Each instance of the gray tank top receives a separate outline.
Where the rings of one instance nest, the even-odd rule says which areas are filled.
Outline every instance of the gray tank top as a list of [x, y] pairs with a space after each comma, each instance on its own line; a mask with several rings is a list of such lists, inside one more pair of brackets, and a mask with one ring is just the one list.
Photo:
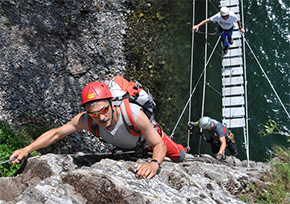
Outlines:
[[[116, 146], [120, 148], [127, 149], [135, 148], [135, 147], [141, 136], [134, 136], [130, 134], [124, 121], [119, 107], [118, 109], [119, 117], [117, 126], [111, 131], [111, 132], [104, 128], [100, 127], [99, 128], [99, 134], [102, 139], [106, 142]], [[137, 116], [141, 108], [141, 107], [135, 104], [130, 103], [130, 105], [135, 123], [136, 123]]]

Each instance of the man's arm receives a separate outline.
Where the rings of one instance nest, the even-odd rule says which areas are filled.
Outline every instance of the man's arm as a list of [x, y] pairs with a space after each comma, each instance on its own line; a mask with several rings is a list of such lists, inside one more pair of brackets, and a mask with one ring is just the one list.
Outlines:
[[217, 156], [219, 154], [221, 154], [223, 159], [225, 159], [225, 155], [223, 154], [226, 148], [226, 141], [225, 136], [221, 137], [219, 139], [221, 143], [221, 144], [218, 154], [217, 152]]
[[[152, 160], [156, 160], [161, 164], [166, 154], [166, 146], [160, 136], [151, 124], [148, 118], [143, 112], [144, 111], [139, 111], [137, 118], [137, 127], [140, 129], [143, 136], [153, 149], [153, 151]], [[155, 162], [152, 162], [148, 163], [143, 163], [138, 165], [136, 170], [138, 176], [142, 176], [143, 178], [147, 178], [149, 179], [153, 177], [156, 173], [158, 171], [159, 165]]]
[[242, 28], [240, 20], [237, 20], [237, 22], [240, 32], [243, 33], [245, 32], [244, 28]]
[[33, 142], [27, 146], [21, 149], [14, 151], [10, 157], [10, 159], [15, 158], [17, 159], [11, 162], [14, 163], [18, 163], [24, 158], [28, 156], [28, 154], [34, 151], [47, 147], [53, 143], [66, 136], [73, 133], [86, 128], [86, 126], [84, 118], [84, 113], [79, 113], [81, 114], [76, 115], [71, 121], [64, 125], [58, 128], [52, 129], [46, 132], [41, 135]]
[[210, 19], [206, 19], [204, 20], [197, 25], [193, 26], [192, 29], [193, 30], [194, 30], [198, 31], [200, 26], [204, 25], [205, 24], [210, 22]]

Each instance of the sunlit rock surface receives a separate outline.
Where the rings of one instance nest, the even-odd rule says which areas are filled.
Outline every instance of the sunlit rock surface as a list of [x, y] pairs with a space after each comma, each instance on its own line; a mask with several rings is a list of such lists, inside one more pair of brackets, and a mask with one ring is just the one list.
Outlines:
[[[188, 161], [180, 163], [175, 163], [167, 159], [163, 162], [160, 173], [149, 180], [145, 179], [136, 178], [135, 173], [135, 169], [138, 164], [143, 161], [150, 161], [150, 159], [140, 159], [136, 161], [134, 157], [117, 155], [88, 155], [80, 154], [80, 156], [72, 155], [62, 155], [48, 154], [30, 158], [23, 164], [15, 177], [9, 178], [0, 178], [0, 203], [18, 204], [47, 203], [45, 204], [56, 203], [66, 204], [73, 203], [139, 203], [199, 203], [222, 203], [226, 204], [231, 203], [245, 203], [238, 199], [235, 195], [248, 190], [248, 185], [251, 180], [261, 180], [265, 171], [269, 168], [266, 164], [260, 163], [250, 162], [250, 167], [247, 168], [247, 161], [242, 162], [235, 158], [229, 157], [227, 162], [219, 162], [206, 154], [201, 157], [195, 157], [188, 155]], [[232, 165], [234, 160], [236, 166]]]

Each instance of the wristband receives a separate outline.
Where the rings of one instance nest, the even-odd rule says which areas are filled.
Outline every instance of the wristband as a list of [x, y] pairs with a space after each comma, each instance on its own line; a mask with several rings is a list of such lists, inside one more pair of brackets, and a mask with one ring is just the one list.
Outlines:
[[154, 159], [150, 161], [153, 162], [154, 162], [158, 164], [159, 168], [160, 168], [161, 165], [158, 160]]

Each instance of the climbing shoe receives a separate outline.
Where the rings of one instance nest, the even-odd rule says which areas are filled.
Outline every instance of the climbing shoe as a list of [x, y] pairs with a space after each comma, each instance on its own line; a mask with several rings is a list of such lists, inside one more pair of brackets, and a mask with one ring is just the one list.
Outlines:
[[231, 45], [233, 44], [233, 40], [230, 36], [228, 39], [228, 40]]
[[229, 46], [225, 46], [224, 49], [224, 54], [227, 54], [229, 49]]

